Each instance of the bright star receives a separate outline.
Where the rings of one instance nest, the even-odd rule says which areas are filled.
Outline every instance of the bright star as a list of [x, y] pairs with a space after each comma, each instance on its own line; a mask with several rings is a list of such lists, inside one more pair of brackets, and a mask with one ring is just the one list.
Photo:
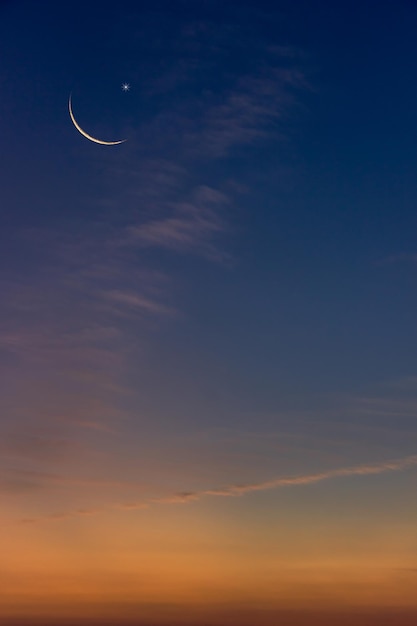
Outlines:
[[130, 90], [130, 84], [127, 83], [123, 83], [121, 87], [124, 92], [126, 92]]

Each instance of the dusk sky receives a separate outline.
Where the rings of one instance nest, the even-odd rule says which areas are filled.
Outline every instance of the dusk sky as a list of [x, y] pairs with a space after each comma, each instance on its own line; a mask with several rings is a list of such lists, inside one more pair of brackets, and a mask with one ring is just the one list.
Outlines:
[[0, 2], [0, 289], [0, 626], [409, 626], [417, 624], [417, 3], [413, 0], [155, 0], [147, 2], [14, 2]]

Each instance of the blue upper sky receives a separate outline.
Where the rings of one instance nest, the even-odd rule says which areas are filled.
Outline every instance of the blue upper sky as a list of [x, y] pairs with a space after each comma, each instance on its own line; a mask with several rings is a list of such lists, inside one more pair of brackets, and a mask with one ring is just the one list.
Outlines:
[[[93, 397], [108, 407], [100, 418], [111, 422], [113, 401], [124, 415], [142, 414], [148, 428], [203, 430], [221, 428], [269, 430], [285, 423], [288, 414], [312, 411], [323, 418], [344, 422], [347, 402], [398, 380], [410, 380], [416, 374], [416, 288], [417, 233], [416, 12], [413, 1], [292, 2], [183, 2], [53, 3], [9, 2], [0, 7], [0, 142], [2, 154], [1, 240], [4, 346], [2, 362], [7, 371], [6, 396], [25, 380], [28, 388], [15, 412], [24, 424], [56, 410], [63, 398], [82, 398], [74, 410], [82, 420]], [[88, 133], [107, 140], [127, 138], [127, 143], [112, 148], [91, 143], [78, 133], [67, 114], [70, 91], [77, 120]], [[127, 388], [131, 393], [109, 399], [106, 394]], [[355, 408], [349, 418], [361, 422], [364, 414]], [[381, 415], [368, 417], [370, 425], [380, 424]]]

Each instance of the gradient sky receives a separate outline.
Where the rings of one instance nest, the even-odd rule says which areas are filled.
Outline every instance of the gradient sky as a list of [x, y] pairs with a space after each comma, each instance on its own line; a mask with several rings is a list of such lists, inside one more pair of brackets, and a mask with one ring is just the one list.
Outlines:
[[[108, 626], [116, 624], [143, 626], [410, 626], [417, 622], [417, 354], [416, 350], [417, 212], [417, 7], [413, 0], [275, 0], [185, 0], [100, 3], [0, 2], [0, 217], [0, 625]], [[70, 92], [75, 116], [87, 133], [105, 140], [128, 139], [118, 147], [94, 144], [77, 132], [67, 112]]]

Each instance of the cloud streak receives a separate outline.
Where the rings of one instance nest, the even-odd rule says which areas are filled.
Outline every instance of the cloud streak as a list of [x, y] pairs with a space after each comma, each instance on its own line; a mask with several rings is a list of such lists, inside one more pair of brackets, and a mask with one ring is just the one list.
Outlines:
[[213, 157], [224, 157], [233, 149], [238, 146], [250, 145], [260, 138], [268, 136], [278, 120], [283, 118], [294, 98], [292, 91], [295, 88], [306, 87], [306, 81], [301, 72], [295, 68], [280, 68], [270, 65], [267, 69], [256, 74], [249, 74], [239, 79], [233, 89], [224, 95], [221, 102], [213, 102], [211, 107], [204, 111], [202, 118], [202, 128], [195, 132], [188, 135], [190, 149], [198, 154]]
[[256, 483], [240, 485], [232, 485], [222, 488], [188, 492], [179, 492], [170, 497], [157, 500], [159, 502], [164, 502], [171, 503], [198, 500], [206, 496], [224, 496], [229, 497], [245, 495], [252, 492], [265, 491], [291, 486], [309, 485], [322, 482], [329, 479], [356, 476], [378, 475], [387, 472], [402, 471], [417, 465], [417, 454], [403, 458], [378, 464], [361, 465], [345, 468], [334, 469], [323, 472], [290, 477], [281, 477], [267, 481]]
[[167, 202], [165, 207], [166, 215], [138, 224], [133, 225], [128, 232], [128, 243], [147, 248], [159, 248], [184, 253], [195, 253], [213, 260], [221, 260], [223, 255], [217, 249], [212, 239], [224, 231], [225, 227], [224, 221], [220, 216], [221, 212], [229, 202], [228, 197], [218, 190], [208, 186], [201, 186], [195, 189], [188, 200]]
[[[139, 501], [121, 502], [105, 508], [88, 509], [88, 515], [103, 513], [109, 510], [117, 510], [127, 512], [143, 510], [153, 505], [166, 504], [184, 504], [201, 500], [206, 497], [236, 497], [243, 496], [256, 492], [269, 491], [286, 487], [307, 486], [333, 479], [357, 476], [374, 476], [389, 472], [400, 472], [417, 466], [417, 455], [411, 455], [406, 457], [377, 464], [366, 464], [334, 469], [323, 472], [307, 474], [296, 476], [280, 477], [258, 483], [242, 484], [235, 484], [223, 487], [191, 491], [182, 491], [166, 496]], [[76, 509], [72, 511], [61, 513], [54, 513], [38, 518], [23, 518], [18, 521], [21, 523], [33, 523], [41, 521], [49, 521], [67, 519], [87, 514], [84, 509]]]

